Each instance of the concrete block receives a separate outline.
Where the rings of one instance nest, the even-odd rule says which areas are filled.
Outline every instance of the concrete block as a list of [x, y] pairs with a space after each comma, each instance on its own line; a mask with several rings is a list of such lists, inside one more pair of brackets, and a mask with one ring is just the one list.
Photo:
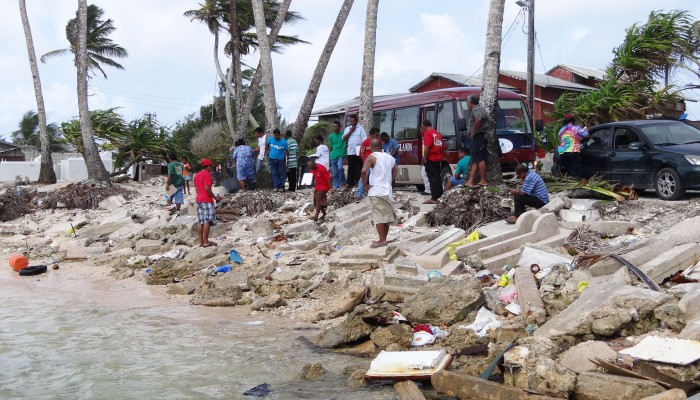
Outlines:
[[301, 240], [288, 242], [288, 245], [293, 248], [299, 250], [308, 251], [313, 249], [317, 247], [317, 242], [314, 240], [310, 239], [308, 240]]
[[71, 248], [78, 248], [90, 246], [94, 241], [92, 238], [72, 238], [60, 244], [58, 250], [60, 252], [67, 252]]
[[367, 259], [380, 260], [386, 256], [388, 248], [384, 247], [372, 248], [367, 245], [351, 245], [343, 247], [332, 255], [331, 258], [344, 258], [363, 259]]
[[94, 261], [97, 263], [106, 263], [114, 261], [117, 261], [121, 259], [127, 259], [135, 254], [134, 250], [130, 248], [124, 248], [118, 249], [109, 251], [109, 252], [99, 256], [94, 257]]
[[543, 303], [541, 299], [535, 278], [529, 268], [525, 267], [519, 267], [515, 269], [514, 278], [518, 293], [518, 302], [522, 310], [521, 316], [526, 324], [534, 324], [538, 326], [544, 323], [546, 319], [546, 311]]
[[[117, 209], [108, 216], [100, 221], [100, 225], [104, 225], [110, 223], [119, 221], [123, 220], [127, 218], [131, 219], [131, 212], [127, 210], [121, 210]], [[111, 198], [115, 196], [110, 197]]]
[[461, 400], [470, 400], [474, 399], [487, 400], [501, 400], [505, 399], [514, 400], [552, 400], [557, 398], [552, 397], [532, 394], [526, 392], [516, 387], [505, 385], [464, 374], [448, 371], [440, 371], [431, 376], [431, 384], [438, 393], [451, 397], [455, 397]]
[[700, 291], [696, 288], [695, 290], [691, 290], [686, 293], [679, 301], [678, 305], [681, 310], [685, 315], [687, 319], [695, 319], [700, 317]]
[[163, 250], [164, 245], [162, 240], [140, 239], [136, 242], [135, 251], [139, 254], [144, 255], [148, 255], [157, 253]]
[[649, 261], [640, 266], [639, 269], [646, 274], [657, 283], [661, 283], [664, 279], [697, 263], [700, 259], [700, 243], [690, 243], [675, 247], [663, 253], [658, 255]]
[[132, 238], [145, 229], [144, 225], [134, 223], [130, 223], [123, 226], [108, 236], [108, 239], [119, 242], [123, 240]]
[[563, 366], [579, 374], [585, 372], [596, 372], [597, 366], [590, 360], [598, 359], [609, 362], [614, 361], [617, 357], [617, 353], [608, 346], [605, 342], [599, 341], [586, 341], [568, 349], [561, 356], [557, 362]]
[[316, 231], [317, 227], [316, 222], [309, 220], [293, 224], [285, 225], [284, 228], [285, 233], [289, 235], [294, 235], [303, 233], [312, 232]]
[[666, 390], [655, 382], [648, 380], [607, 374], [594, 372], [585, 372], [579, 375], [575, 390], [574, 395], [577, 400], [606, 400], [610, 399], [623, 400], [636, 400], [661, 393]]
[[563, 209], [563, 208], [567, 208], [567, 204], [570, 208], [571, 204], [571, 200], [566, 197], [559, 196], [555, 197], [551, 197], [549, 202], [538, 210], [542, 213], [556, 213]]
[[670, 389], [658, 394], [651, 396], [645, 397], [640, 400], [682, 400], [688, 398], [685, 392], [681, 389]]
[[98, 257], [103, 255], [110, 250], [107, 245], [100, 244], [87, 247], [71, 247], [67, 250], [65, 259], [69, 260], [81, 260]]
[[367, 259], [337, 259], [335, 260], [330, 260], [328, 264], [330, 270], [336, 270], [343, 269], [363, 271], [379, 267], [380, 262], [379, 260]]
[[614, 237], [626, 234], [631, 230], [641, 227], [641, 223], [630, 221], [590, 221], [586, 220], [585, 222], [579, 221], [578, 222], [572, 221], [562, 221], [561, 226], [567, 229], [573, 230], [585, 225], [589, 227], [592, 231], [598, 232], [607, 237]]
[[427, 243], [418, 246], [411, 252], [416, 255], [435, 255], [443, 251], [444, 251], [445, 246], [462, 239], [466, 236], [466, 232], [462, 229], [451, 227], [435, 239]]

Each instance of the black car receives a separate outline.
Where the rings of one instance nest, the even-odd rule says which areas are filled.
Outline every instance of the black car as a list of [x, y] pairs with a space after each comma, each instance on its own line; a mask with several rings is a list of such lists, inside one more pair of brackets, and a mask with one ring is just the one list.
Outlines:
[[676, 200], [682, 197], [687, 189], [700, 189], [700, 130], [684, 122], [661, 120], [638, 120], [608, 123], [589, 129], [590, 135], [583, 140], [581, 151], [584, 177], [588, 178], [596, 174], [602, 175], [607, 180], [633, 186], [637, 190], [654, 189], [658, 197], [664, 200]]

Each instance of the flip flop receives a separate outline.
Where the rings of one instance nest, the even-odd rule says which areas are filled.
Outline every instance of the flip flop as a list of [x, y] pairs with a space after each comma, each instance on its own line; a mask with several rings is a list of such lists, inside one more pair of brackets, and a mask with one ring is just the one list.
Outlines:
[[381, 243], [375, 242], [373, 242], [370, 246], [370, 248], [374, 248], [383, 247], [388, 245], [388, 242]]
[[422, 203], [423, 204], [437, 204], [437, 201], [431, 199], [429, 200], [428, 200]]
[[213, 242], [209, 241], [211, 242], [208, 242], [208, 244], [200, 246], [203, 247], [214, 247], [218, 246], [217, 243]]

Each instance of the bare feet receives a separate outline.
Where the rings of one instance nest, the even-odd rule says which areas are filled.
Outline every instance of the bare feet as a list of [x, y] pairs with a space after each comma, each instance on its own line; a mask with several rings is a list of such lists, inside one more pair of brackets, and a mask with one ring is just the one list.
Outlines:
[[505, 222], [509, 224], [515, 224], [517, 221], [517, 217], [513, 216], [508, 217], [510, 218], [505, 219]]
[[388, 242], [386, 241], [382, 242], [373, 242], [370, 246], [370, 248], [375, 248], [387, 246]]
[[437, 204], [437, 201], [432, 199], [430, 199], [424, 202], [422, 203], [425, 204]]

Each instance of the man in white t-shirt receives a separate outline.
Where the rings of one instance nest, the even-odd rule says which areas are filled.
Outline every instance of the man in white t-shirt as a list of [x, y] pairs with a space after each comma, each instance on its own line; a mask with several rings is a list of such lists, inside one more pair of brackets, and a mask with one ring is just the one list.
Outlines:
[[328, 147], [324, 143], [324, 139], [322, 135], [317, 135], [315, 138], [316, 150], [314, 156], [316, 159], [316, 163], [321, 164], [328, 170], [330, 171], [330, 160], [329, 156], [330, 156]]
[[365, 186], [369, 188], [368, 194], [372, 208], [372, 216], [379, 238], [378, 242], [373, 242], [370, 247], [374, 248], [388, 245], [387, 238], [390, 224], [396, 222], [396, 214], [392, 204], [393, 200], [393, 196], [392, 183], [397, 173], [397, 168], [394, 157], [382, 151], [382, 142], [378, 139], [373, 139], [371, 143], [372, 154], [366, 160], [361, 171], [361, 177]]
[[349, 187], [353, 187], [359, 183], [361, 170], [363, 165], [358, 153], [358, 149], [361, 145], [363, 141], [367, 138], [367, 134], [364, 128], [358, 124], [358, 115], [351, 115], [349, 118], [349, 126], [345, 128], [342, 139], [347, 142], [347, 160], [348, 166], [347, 183]]
[[267, 138], [262, 128], [259, 127], [254, 130], [258, 139], [258, 148], [253, 151], [257, 154], [257, 156], [255, 168], [255, 172], [257, 175], [262, 167], [265, 158]]

